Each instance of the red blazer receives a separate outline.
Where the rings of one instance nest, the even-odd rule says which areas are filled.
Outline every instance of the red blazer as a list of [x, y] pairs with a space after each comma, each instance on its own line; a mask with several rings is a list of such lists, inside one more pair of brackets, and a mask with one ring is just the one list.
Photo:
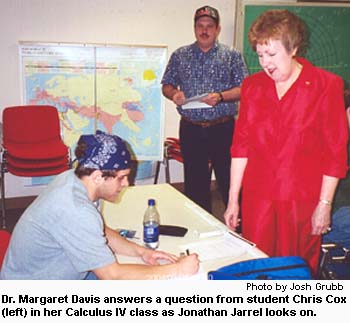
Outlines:
[[305, 59], [298, 59], [303, 66], [301, 73], [296, 81], [281, 100], [278, 99], [274, 81], [262, 71], [250, 76], [243, 81], [241, 92], [241, 100], [239, 117], [235, 128], [231, 150], [231, 157], [247, 157], [248, 161], [243, 180], [243, 190], [265, 199], [286, 200], [311, 200], [319, 198], [322, 176], [327, 175], [339, 178], [346, 176], [347, 166], [347, 152], [348, 130], [343, 95], [343, 82], [341, 78], [329, 72], [314, 66]]

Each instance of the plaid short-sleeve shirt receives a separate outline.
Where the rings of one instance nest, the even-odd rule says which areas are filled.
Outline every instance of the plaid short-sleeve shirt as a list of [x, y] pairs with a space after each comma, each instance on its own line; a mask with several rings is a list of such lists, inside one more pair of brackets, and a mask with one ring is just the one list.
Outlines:
[[[241, 54], [237, 50], [231, 49], [227, 46], [216, 42], [214, 46], [207, 52], [201, 51], [196, 42], [190, 45], [181, 47], [174, 52], [171, 56], [162, 79], [162, 84], [170, 84], [181, 89], [188, 98], [206, 93], [221, 92], [235, 87], [239, 87], [248, 73]], [[201, 121], [212, 120], [226, 116], [235, 115], [236, 111], [236, 102], [222, 102], [211, 108], [182, 110], [181, 105], [177, 107], [178, 112], [183, 116], [194, 121]]]

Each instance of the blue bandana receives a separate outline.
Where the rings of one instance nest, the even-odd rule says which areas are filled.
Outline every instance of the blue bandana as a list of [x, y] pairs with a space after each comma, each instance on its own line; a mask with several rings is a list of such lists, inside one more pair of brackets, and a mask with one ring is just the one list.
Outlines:
[[86, 168], [102, 170], [121, 170], [130, 168], [131, 157], [124, 141], [119, 137], [115, 135], [110, 135], [98, 130], [95, 135], [82, 135], [77, 144], [83, 142], [87, 145], [84, 156], [77, 158], [79, 165]]

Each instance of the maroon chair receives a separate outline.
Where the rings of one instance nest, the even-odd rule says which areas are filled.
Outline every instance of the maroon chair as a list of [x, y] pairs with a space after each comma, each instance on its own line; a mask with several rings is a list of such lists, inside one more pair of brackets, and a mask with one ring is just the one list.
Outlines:
[[46, 105], [30, 105], [26, 106], [19, 106], [7, 107], [2, 111], [3, 129], [3, 139], [1, 153], [1, 188], [2, 210], [2, 228], [6, 228], [5, 186], [5, 173], [10, 173], [16, 176], [33, 177], [38, 177], [58, 174], [70, 168], [70, 154], [69, 149], [64, 143], [61, 137], [60, 128], [60, 123], [57, 109], [55, 107]]
[[[181, 163], [183, 163], [183, 159], [181, 151], [179, 139], [177, 138], [171, 137], [167, 137], [164, 143], [164, 156], [163, 160], [165, 171], [165, 179], [166, 183], [171, 183], [169, 161], [171, 160], [175, 160]], [[158, 161], [156, 167], [155, 177], [154, 184], [157, 184], [159, 176], [161, 161]], [[210, 161], [209, 163], [209, 169], [210, 175], [212, 172], [212, 166]]]
[[[181, 163], [183, 163], [183, 160], [180, 147], [179, 139], [172, 137], [167, 137], [164, 143], [164, 150], [163, 161], [165, 169], [165, 179], [166, 183], [170, 183], [170, 173], [169, 162], [171, 159], [176, 160]], [[158, 161], [156, 166], [156, 170], [154, 184], [157, 184], [159, 176], [161, 161]]]

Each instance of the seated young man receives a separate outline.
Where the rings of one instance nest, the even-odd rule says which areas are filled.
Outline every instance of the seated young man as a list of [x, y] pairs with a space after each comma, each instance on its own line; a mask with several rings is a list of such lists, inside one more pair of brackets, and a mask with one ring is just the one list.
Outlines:
[[[129, 241], [122, 237], [115, 231], [105, 226], [95, 203], [100, 199], [113, 202], [124, 187], [128, 186], [128, 176], [130, 172], [130, 154], [123, 140], [117, 136], [106, 134], [99, 131], [94, 135], [84, 135], [80, 137], [76, 150], [77, 166], [74, 170], [69, 170], [57, 176], [26, 210], [16, 225], [4, 261], [0, 275], [0, 279], [85, 279], [89, 273], [93, 273], [100, 279], [157, 279], [196, 274], [199, 267], [198, 257], [194, 254], [189, 256], [179, 258], [164, 252], [151, 250]], [[128, 264], [119, 264], [116, 259], [115, 253], [138, 257], [141, 257], [146, 265]], [[157, 264], [160, 259], [170, 262], [164, 265]]]

